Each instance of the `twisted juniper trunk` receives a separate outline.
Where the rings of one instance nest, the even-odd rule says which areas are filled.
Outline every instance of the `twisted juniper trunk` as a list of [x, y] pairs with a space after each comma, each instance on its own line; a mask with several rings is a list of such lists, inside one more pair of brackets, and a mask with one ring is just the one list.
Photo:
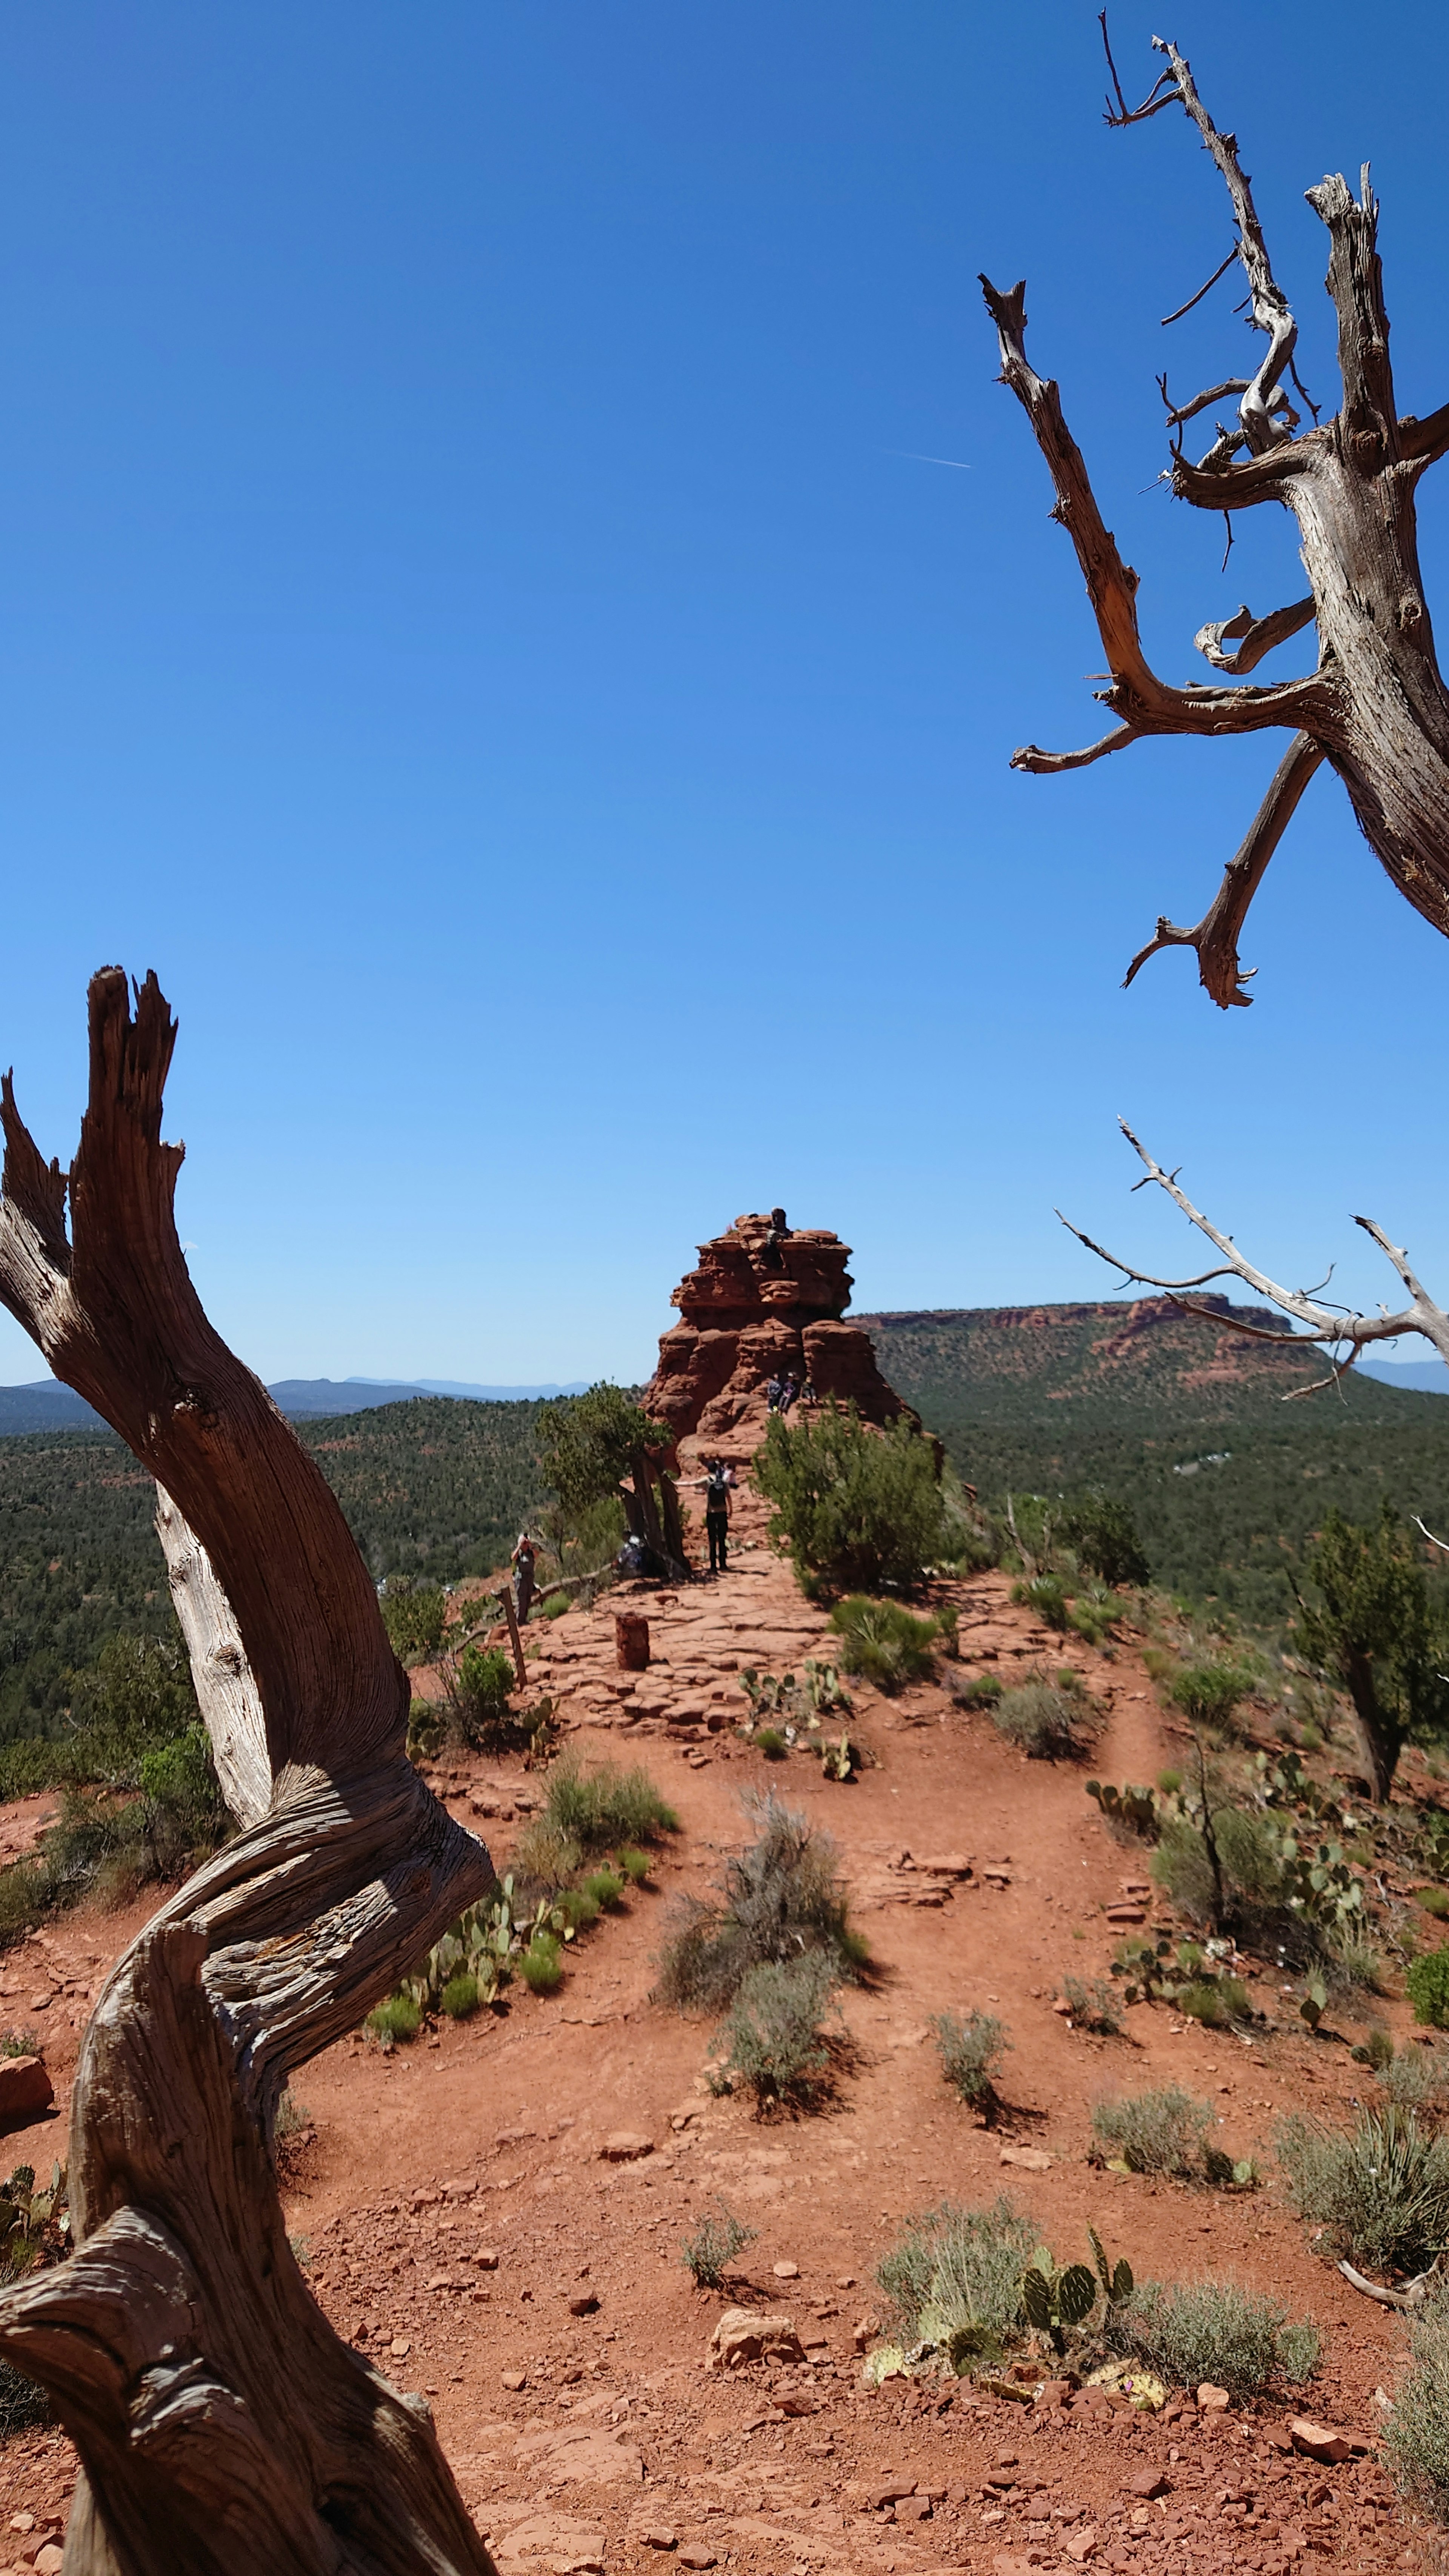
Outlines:
[[172, 1214], [181, 1150], [160, 1142], [162, 1095], [176, 1030], [152, 976], [131, 1017], [125, 975], [112, 968], [92, 981], [90, 1100], [69, 1178], [43, 1163], [4, 1083], [0, 1295], [62, 1377], [111, 1423], [158, 1480], [158, 1527], [222, 1786], [241, 1832], [161, 1908], [111, 1974], [86, 2031], [72, 2093], [70, 2163], [75, 2255], [0, 2296], [0, 2353], [47, 2387], [83, 2461], [65, 2546], [65, 2576], [490, 2576], [491, 2564], [456, 2491], [421, 2399], [402, 2395], [330, 2331], [290, 2252], [267, 2144], [289, 2072], [348, 2031], [493, 1878], [486, 1849], [440, 1809], [404, 1755], [408, 1687], [387, 1643], [373, 1588], [330, 1489], [262, 1387], [212, 1330], [190, 1285]]
[[[1303, 433], [1288, 393], [1297, 328], [1271, 267], [1234, 137], [1215, 129], [1177, 47], [1153, 39], [1169, 64], [1140, 108], [1128, 109], [1112, 65], [1121, 125], [1180, 105], [1196, 125], [1229, 190], [1254, 326], [1269, 337], [1269, 352], [1253, 379], [1232, 378], [1166, 413], [1173, 435], [1172, 490], [1195, 508], [1228, 514], [1271, 501], [1294, 513], [1310, 598], [1256, 619], [1249, 609], [1201, 628], [1195, 641], [1213, 668], [1239, 682], [1276, 645], [1316, 622], [1319, 666], [1311, 676], [1274, 685], [1171, 687], [1146, 662], [1137, 625], [1137, 579], [1103, 522], [1085, 464], [1065, 422], [1056, 385], [1039, 377], [1025, 356], [1025, 285], [1006, 293], [981, 280], [999, 338], [1003, 380], [1022, 402], [1054, 479], [1055, 511], [1077, 550], [1111, 672], [1099, 697], [1119, 719], [1113, 731], [1078, 753], [1019, 749], [1012, 765], [1039, 774], [1079, 767], [1154, 734], [1220, 735], [1284, 727], [1294, 739], [1205, 919], [1186, 929], [1160, 917], [1156, 934], [1132, 962], [1126, 981], [1161, 947], [1192, 946], [1204, 987], [1221, 1007], [1248, 1002], [1237, 944], [1252, 896], [1309, 779], [1325, 761], [1342, 779], [1365, 837], [1395, 884], [1433, 928], [1449, 935], [1449, 698], [1439, 672], [1417, 555], [1416, 496], [1419, 476], [1449, 450], [1449, 404], [1422, 420], [1396, 413], [1376, 231], [1378, 210], [1365, 169], [1357, 202], [1341, 176], [1328, 176], [1307, 195], [1329, 234], [1328, 288], [1337, 312], [1342, 399], [1337, 414]], [[1219, 428], [1213, 447], [1194, 465], [1182, 453], [1182, 426], [1227, 393], [1241, 395], [1236, 429]]]

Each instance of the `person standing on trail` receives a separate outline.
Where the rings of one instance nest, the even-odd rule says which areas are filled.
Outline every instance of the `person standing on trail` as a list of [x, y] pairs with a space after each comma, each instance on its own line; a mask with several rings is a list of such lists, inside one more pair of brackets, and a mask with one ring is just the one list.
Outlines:
[[515, 1603], [517, 1620], [520, 1627], [527, 1623], [529, 1611], [536, 1587], [536, 1557], [532, 1540], [526, 1530], [520, 1535], [512, 1555], [512, 1562], [515, 1572]]
[[727, 1571], [727, 1548], [733, 1479], [732, 1472], [722, 1460], [714, 1459], [705, 1477], [705, 1522], [710, 1554], [710, 1574]]
[[727, 1546], [732, 1494], [737, 1484], [733, 1467], [717, 1457], [707, 1463], [703, 1476], [684, 1480], [692, 1485], [703, 1485], [705, 1489], [705, 1524], [710, 1554], [710, 1575], [727, 1571]]
[[777, 1373], [768, 1380], [766, 1387], [767, 1411], [773, 1413], [778, 1410], [784, 1390], [782, 1381]]

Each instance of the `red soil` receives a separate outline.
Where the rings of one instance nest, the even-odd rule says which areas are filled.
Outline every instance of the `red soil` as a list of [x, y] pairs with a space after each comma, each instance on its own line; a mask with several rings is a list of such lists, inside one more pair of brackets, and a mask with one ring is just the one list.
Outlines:
[[[1347, 2109], [1366, 2082], [1339, 2043], [1309, 2039], [1266, 1974], [1254, 1989], [1275, 2024], [1249, 2045], [1141, 2005], [1118, 2040], [1084, 2038], [1051, 2009], [1063, 1976], [1104, 1974], [1120, 1937], [1105, 1919], [1141, 1858], [1109, 1837], [1075, 1767], [1029, 1763], [932, 1685], [889, 1702], [857, 1689], [853, 1731], [880, 1761], [847, 1786], [824, 1782], [808, 1754], [770, 1766], [732, 1735], [740, 1664], [782, 1670], [830, 1646], [828, 1627], [761, 1542], [761, 1506], [743, 1494], [726, 1578], [648, 1599], [655, 1662], [628, 1702], [614, 1697], [613, 1614], [618, 1598], [528, 1634], [541, 1685], [557, 1690], [576, 1753], [645, 1763], [682, 1819], [649, 1889], [571, 1949], [565, 1985], [383, 2057], [359, 2039], [333, 2049], [297, 2078], [312, 2134], [291, 2157], [288, 2216], [324, 2310], [399, 2382], [430, 2395], [444, 2446], [504, 2572], [719, 2565], [741, 2571], [1111, 2569], [1406, 2568], [1428, 2561], [1375, 2456], [1381, 2405], [1404, 2361], [1404, 2331], [1318, 2260], [1272, 2176], [1274, 2116], [1290, 2108]], [[1363, 2460], [1323, 2469], [1292, 2450], [1285, 2408], [1157, 2416], [1022, 2404], [898, 2380], [862, 2391], [853, 2332], [882, 2315], [872, 2272], [906, 2214], [948, 2197], [979, 2204], [1007, 2187], [1063, 2261], [1082, 2257], [1089, 2219], [1141, 2277], [1239, 2276], [1320, 2323], [1326, 2355], [1303, 2408], [1366, 2444]], [[739, 1793], [769, 1786], [833, 1834], [879, 1973], [844, 2002], [859, 2061], [826, 2114], [765, 2123], [703, 2086], [708, 2030], [649, 2004], [654, 1959], [675, 1895], [705, 1889], [749, 1831]], [[1100, 2173], [1085, 2162], [1094, 2097], [1176, 2080], [1217, 2102], [1226, 2147], [1260, 2154], [1269, 2182], [1239, 2197]], [[4, 1962], [5, 2013], [43, 2033], [59, 2113], [9, 2138], [8, 2158], [44, 2167], [55, 2153], [87, 1995], [142, 1917], [77, 1913]], [[759, 2232], [733, 2299], [788, 2308], [812, 2350], [806, 2366], [707, 2372], [705, 2349], [724, 2300], [692, 2289], [678, 2241], [719, 2193]], [[1108, 1719], [1092, 1767], [1109, 1779], [1149, 1779], [1174, 1750], [1147, 1677], [1127, 1647], [1111, 1661], [1073, 1640], [1071, 1654]], [[1000, 2126], [980, 2127], [942, 2083], [926, 2016], [977, 2004], [999, 2013], [1013, 2033]], [[74, 2462], [62, 2436], [42, 2433], [0, 2451], [0, 2508], [19, 2565], [59, 2528]], [[1009, 1674], [1062, 1656], [993, 1575], [959, 1586], [963, 1663]], [[468, 1758], [439, 1766], [439, 1792], [488, 1835], [501, 1868], [517, 1828], [504, 1811], [540, 1793], [518, 1767]], [[922, 2492], [887, 2509], [862, 2509], [851, 2483], [876, 2478]], [[622, 2129], [647, 2135], [652, 2153], [616, 2164], [600, 2148]], [[1003, 2166], [1023, 2145], [1047, 2151], [1047, 2172]], [[973, 1861], [967, 1880], [918, 1866], [948, 1856]]]

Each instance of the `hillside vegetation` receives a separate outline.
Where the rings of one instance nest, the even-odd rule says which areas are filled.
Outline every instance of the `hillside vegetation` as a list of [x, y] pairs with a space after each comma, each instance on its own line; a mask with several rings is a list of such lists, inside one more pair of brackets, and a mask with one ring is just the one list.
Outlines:
[[[1324, 1373], [1317, 1354], [1249, 1339], [1152, 1299], [1071, 1306], [865, 1315], [885, 1375], [942, 1440], [953, 1463], [989, 1504], [1009, 1491], [1051, 1493], [1094, 1488], [1131, 1505], [1156, 1584], [1199, 1601], [1216, 1600], [1253, 1625], [1277, 1627], [1292, 1607], [1287, 1571], [1332, 1504], [1359, 1524], [1375, 1522], [1384, 1498], [1449, 1534], [1449, 1404], [1352, 1375], [1336, 1389], [1282, 1401]], [[1202, 1301], [1266, 1326], [1277, 1320], [1261, 1310]]]
[[[77, 1673], [90, 1667], [107, 1639], [119, 1633], [170, 1635], [173, 1617], [153, 1521], [155, 1487], [122, 1443], [108, 1432], [79, 1429], [0, 1439], [0, 1742], [60, 1731]], [[539, 1500], [540, 1478], [533, 1451], [537, 1403], [482, 1403], [425, 1397], [373, 1411], [298, 1425], [299, 1435], [318, 1458], [375, 1576], [402, 1571], [446, 1582], [496, 1565]]]

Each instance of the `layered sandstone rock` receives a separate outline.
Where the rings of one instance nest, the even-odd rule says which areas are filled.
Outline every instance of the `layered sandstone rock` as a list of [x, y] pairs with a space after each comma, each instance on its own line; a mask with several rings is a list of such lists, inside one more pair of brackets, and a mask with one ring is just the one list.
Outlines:
[[852, 1283], [847, 1267], [851, 1252], [832, 1231], [791, 1229], [779, 1211], [738, 1217], [728, 1232], [699, 1247], [699, 1265], [671, 1294], [682, 1320], [661, 1338], [659, 1365], [644, 1402], [649, 1413], [670, 1423], [677, 1440], [698, 1434], [703, 1441], [728, 1441], [763, 1428], [764, 1391], [770, 1377], [791, 1372], [812, 1383], [818, 1398], [855, 1403], [863, 1419], [882, 1424], [909, 1411], [880, 1375], [871, 1338], [860, 1326], [842, 1320]]

